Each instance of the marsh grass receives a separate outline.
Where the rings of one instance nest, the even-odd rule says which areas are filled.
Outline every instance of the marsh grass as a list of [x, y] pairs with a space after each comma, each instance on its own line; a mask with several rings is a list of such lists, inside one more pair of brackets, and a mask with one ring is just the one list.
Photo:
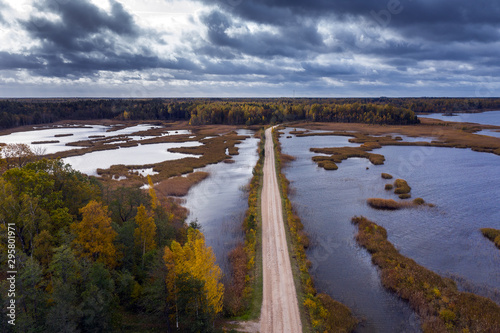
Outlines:
[[434, 207], [434, 205], [425, 203], [423, 199], [419, 198], [409, 202], [407, 201], [403, 202], [399, 202], [392, 199], [374, 198], [368, 198], [367, 202], [369, 206], [375, 209], [384, 210], [395, 210], [407, 208], [415, 208], [421, 206]]
[[459, 291], [454, 281], [448, 278], [444, 278], [420, 265], [411, 259], [400, 254], [397, 250], [387, 239], [387, 230], [363, 217], [354, 217], [351, 222], [358, 226], [357, 242], [366, 249], [372, 256], [372, 262], [381, 269], [381, 279], [384, 287], [395, 293], [400, 297], [408, 302], [421, 318], [421, 324], [424, 333], [445, 332], [500, 332], [500, 306], [491, 300], [471, 293]]
[[344, 160], [355, 157], [363, 158], [367, 158], [372, 164], [376, 165], [380, 165], [384, 163], [385, 159], [383, 155], [370, 153], [367, 151], [377, 148], [373, 145], [363, 145], [359, 147], [326, 148], [311, 148], [310, 151], [315, 153], [331, 155], [332, 156], [315, 156], [312, 158], [314, 162], [318, 163], [318, 166], [322, 167], [328, 170], [337, 170], [338, 168], [336, 164], [340, 163]]
[[107, 169], [96, 169], [101, 178], [104, 182], [109, 181], [117, 175], [125, 177], [128, 179], [120, 181], [120, 185], [125, 184], [132, 186], [140, 186], [146, 183], [146, 178], [140, 175], [131, 173], [130, 171], [140, 169], [151, 168], [159, 174], [151, 176], [154, 183], [158, 183], [171, 178], [194, 172], [194, 170], [210, 164], [215, 164], [224, 161], [228, 163], [226, 160], [232, 160], [231, 156], [226, 155], [226, 149], [229, 150], [248, 137], [237, 135], [235, 131], [226, 134], [207, 139], [205, 138], [200, 141], [204, 143], [202, 146], [173, 148], [168, 151], [201, 156], [197, 158], [191, 157], [186, 157], [181, 159], [166, 161], [154, 164], [138, 165], [114, 165]]
[[425, 200], [421, 198], [415, 198], [413, 201], [414, 204], [417, 205], [421, 205], [425, 204]]
[[[326, 132], [312, 132], [296, 135], [300, 136], [331, 135], [340, 135], [354, 137], [348, 141], [358, 143], [377, 142], [382, 146], [388, 145], [407, 146], [452, 147], [457, 148], [469, 148], [475, 151], [485, 152], [500, 155], [500, 139], [498, 138], [468, 133], [469, 129], [467, 123], [464, 131], [464, 123], [448, 123], [431, 119], [420, 119], [422, 124], [414, 125], [370, 125], [358, 123], [298, 123], [293, 126], [307, 129], [324, 131]], [[432, 137], [437, 139], [431, 142], [402, 142], [400, 137], [391, 138], [392, 133], [399, 133], [411, 137]], [[500, 127], [488, 125], [480, 125], [474, 124], [474, 130], [491, 129], [499, 129]]]
[[198, 171], [198, 172], [191, 173], [184, 177], [182, 176], [178, 176], [164, 180], [155, 185], [155, 189], [164, 196], [174, 196], [181, 197], [187, 195], [191, 187], [205, 179], [209, 176], [209, 173], [205, 172]]
[[406, 194], [410, 193], [411, 189], [411, 188], [405, 180], [401, 179], [396, 179], [395, 183], [394, 181], [394, 185], [395, 189], [394, 192], [396, 194], [402, 195], [400, 194]]
[[491, 241], [500, 249], [500, 230], [491, 228], [483, 228], [481, 229], [480, 229], [483, 235]]
[[37, 144], [49, 144], [60, 143], [60, 141], [58, 140], [48, 140], [44, 141], [34, 141], [30, 143], [34, 145]]
[[398, 197], [403, 200], [406, 199], [407, 199], [411, 198], [411, 194], [405, 193], [403, 194], [399, 194], [399, 196]]
[[367, 203], [373, 208], [383, 210], [394, 210], [401, 209], [402, 207], [401, 203], [394, 201], [396, 200], [390, 199], [372, 198], [368, 198], [370, 199], [367, 199]]

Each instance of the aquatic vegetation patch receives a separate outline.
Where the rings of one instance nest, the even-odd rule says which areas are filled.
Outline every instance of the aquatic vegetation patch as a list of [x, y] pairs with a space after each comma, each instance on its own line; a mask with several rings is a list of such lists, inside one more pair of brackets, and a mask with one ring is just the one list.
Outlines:
[[491, 241], [500, 249], [500, 230], [491, 228], [482, 228], [481, 231], [483, 235]]
[[205, 179], [209, 176], [209, 173], [207, 172], [198, 171], [198, 172], [191, 173], [185, 176], [178, 176], [167, 179], [159, 182], [155, 187], [156, 191], [164, 196], [174, 196], [181, 197], [187, 195], [191, 187]]
[[391, 174], [385, 173], [381, 173], [381, 177], [384, 179], [393, 179], [393, 176]]
[[410, 193], [411, 189], [411, 188], [405, 180], [401, 179], [396, 179], [396, 180], [394, 183], [395, 190], [394, 191], [395, 194], [406, 194]]
[[420, 265], [413, 260], [400, 254], [391, 242], [387, 240], [387, 230], [364, 217], [354, 217], [351, 222], [358, 226], [358, 232], [355, 240], [371, 254], [373, 263], [381, 269], [381, 278], [383, 286], [403, 299], [408, 301], [410, 305], [420, 317], [423, 333], [446, 332], [500, 332], [500, 306], [491, 300], [487, 298], [470, 293], [459, 291], [454, 281], [448, 278], [444, 278]]
[[[380, 165], [384, 163], [385, 159], [384, 155], [370, 153], [369, 151], [378, 147], [372, 144], [364, 145], [358, 147], [327, 148], [311, 148], [310, 151], [316, 153], [321, 154], [332, 155], [330, 156], [315, 156], [311, 159], [315, 162], [319, 164], [317, 165], [328, 170], [335, 170], [338, 168], [333, 168], [327, 169], [325, 167], [332, 167], [332, 163], [336, 164], [340, 163], [344, 160], [355, 157], [363, 158], [367, 158], [372, 164], [376, 165]], [[330, 163], [324, 163], [326, 162], [332, 162]]]

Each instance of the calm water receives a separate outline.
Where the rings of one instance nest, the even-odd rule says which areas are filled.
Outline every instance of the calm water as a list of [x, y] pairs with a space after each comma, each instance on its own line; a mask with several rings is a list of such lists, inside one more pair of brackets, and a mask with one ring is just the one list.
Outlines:
[[259, 139], [253, 138], [254, 131], [239, 130], [239, 134], [252, 136], [238, 145], [239, 155], [233, 156], [235, 163], [231, 164], [221, 163], [207, 166], [197, 170], [210, 172], [210, 176], [206, 179], [192, 188], [186, 197], [184, 206], [190, 210], [188, 221], [197, 220], [201, 224], [207, 245], [212, 247], [217, 258], [217, 262], [225, 274], [230, 274], [228, 254], [237, 244], [243, 240], [241, 225], [247, 208], [248, 193], [242, 189], [249, 183], [252, 176], [252, 171], [258, 159], [257, 148]]
[[203, 145], [201, 142], [192, 142], [172, 143], [164, 143], [141, 145], [110, 150], [93, 152], [82, 155], [65, 158], [63, 159], [64, 163], [70, 164], [74, 169], [86, 174], [97, 176], [97, 168], [106, 169], [112, 166], [121, 164], [126, 165], [139, 165], [159, 163], [163, 161], [180, 159], [187, 157], [199, 157], [198, 155], [168, 152], [168, 149], [180, 147], [190, 147]]
[[[424, 147], [386, 147], [374, 151], [386, 156], [385, 165], [373, 166], [365, 159], [351, 159], [340, 163], [338, 171], [326, 171], [318, 167], [311, 159], [310, 147], [334, 146], [349, 146], [345, 137], [308, 137], [287, 139], [282, 136], [283, 152], [298, 157], [284, 172], [292, 183], [293, 193], [291, 198], [314, 245], [307, 253], [313, 264], [312, 270], [319, 290], [328, 293], [351, 308], [358, 317], [365, 318], [365, 324], [359, 328], [358, 332], [410, 332], [419, 331], [419, 323], [408, 305], [381, 287], [378, 271], [371, 262], [371, 257], [365, 250], [358, 247], [354, 239], [356, 228], [349, 222], [354, 215], [364, 215], [388, 230], [389, 239], [402, 253], [428, 268], [441, 274], [457, 276], [465, 280], [481, 294], [488, 295], [496, 288], [500, 288], [500, 252], [480, 234], [479, 228], [484, 227], [500, 228], [500, 208], [498, 200], [500, 193], [500, 157], [492, 154], [479, 153], [468, 150]], [[428, 202], [436, 204], [436, 208], [422, 208], [392, 212], [374, 210], [367, 206], [366, 199], [372, 197], [396, 198], [394, 194], [383, 189], [386, 182], [379, 176], [383, 172], [391, 173], [396, 178], [406, 179], [411, 187], [413, 198], [422, 197]]]
[[419, 118], [430, 118], [437, 119], [445, 121], [458, 122], [468, 122], [481, 124], [488, 125], [493, 125], [500, 126], [500, 111], [486, 111], [488, 112], [476, 113], [457, 113], [453, 116], [445, 116], [441, 113], [437, 113], [422, 115], [418, 115]]

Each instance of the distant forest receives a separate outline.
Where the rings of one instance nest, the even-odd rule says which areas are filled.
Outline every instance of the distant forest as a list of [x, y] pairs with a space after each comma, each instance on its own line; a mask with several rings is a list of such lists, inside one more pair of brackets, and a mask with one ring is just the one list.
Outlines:
[[420, 122], [414, 114], [420, 112], [442, 112], [475, 111], [500, 109], [500, 98], [385, 98], [349, 98], [297, 99], [284, 98], [278, 99], [8, 99], [0, 100], [0, 128], [5, 129], [19, 126], [51, 123], [62, 120], [116, 119], [123, 120], [184, 120], [193, 125], [214, 124], [249, 125], [262, 124], [270, 124], [298, 120], [330, 122], [352, 122], [378, 124], [414, 124]]

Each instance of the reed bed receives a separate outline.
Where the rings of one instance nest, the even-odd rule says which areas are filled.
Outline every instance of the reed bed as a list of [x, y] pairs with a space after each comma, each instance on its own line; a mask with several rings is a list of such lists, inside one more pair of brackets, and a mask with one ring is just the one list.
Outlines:
[[380, 268], [381, 278], [384, 287], [395, 293], [401, 298], [408, 301], [410, 305], [420, 317], [423, 333], [448, 332], [500, 332], [500, 306], [491, 300], [471, 293], [459, 291], [454, 281], [448, 278], [444, 278], [420, 265], [411, 259], [400, 254], [394, 246], [387, 239], [387, 230], [363, 217], [353, 217], [352, 222], [358, 226], [357, 242], [366, 249], [372, 256], [372, 262]]
[[491, 228], [482, 228], [481, 231], [485, 237], [489, 239], [491, 241], [500, 249], [500, 230]]

